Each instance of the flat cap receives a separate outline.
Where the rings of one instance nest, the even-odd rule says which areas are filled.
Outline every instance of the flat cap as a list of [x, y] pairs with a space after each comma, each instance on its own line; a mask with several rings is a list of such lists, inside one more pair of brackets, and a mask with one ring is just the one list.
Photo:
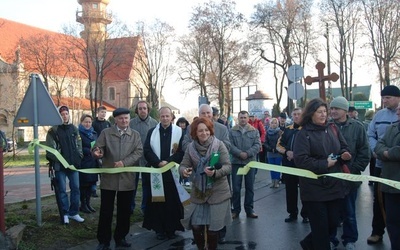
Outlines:
[[130, 110], [125, 108], [118, 108], [114, 110], [113, 113], [113, 117], [116, 117], [123, 114], [130, 114]]

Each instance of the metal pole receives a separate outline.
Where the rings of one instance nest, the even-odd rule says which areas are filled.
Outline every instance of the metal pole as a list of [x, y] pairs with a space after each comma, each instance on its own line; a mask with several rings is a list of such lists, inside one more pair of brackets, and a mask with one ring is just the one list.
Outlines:
[[[36, 199], [36, 212], [37, 222], [38, 226], [42, 226], [41, 207], [41, 195], [40, 174], [39, 149], [37, 145], [35, 145], [34, 155], [35, 165], [35, 177]], [[33, 74], [30, 76], [32, 77], [33, 91], [33, 101], [34, 129], [34, 139], [38, 139], [38, 108], [37, 91], [36, 80], [38, 76], [39, 75]]]
[[1, 143], [0, 146], [0, 230], [2, 233], [4, 237], [5, 233], [5, 214], [4, 195], [4, 182], [3, 155], [3, 149]]

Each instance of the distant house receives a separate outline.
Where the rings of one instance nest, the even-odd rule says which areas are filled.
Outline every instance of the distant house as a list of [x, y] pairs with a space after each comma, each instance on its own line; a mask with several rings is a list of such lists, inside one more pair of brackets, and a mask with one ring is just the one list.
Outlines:
[[[353, 99], [356, 95], [360, 94], [364, 95], [369, 101], [371, 97], [371, 85], [361, 86], [356, 85], [358, 86], [353, 86], [352, 93]], [[319, 89], [307, 89], [307, 99], [310, 100], [319, 97]], [[343, 96], [341, 90], [341, 88], [332, 88], [332, 97]]]
[[[43, 79], [40, 66], [46, 65], [47, 79], [48, 90], [56, 106], [68, 105], [72, 111], [72, 122], [77, 125], [83, 112], [91, 113], [90, 96], [94, 97], [96, 89], [93, 83], [88, 83], [88, 71], [81, 67], [87, 59], [81, 50], [76, 53], [76, 59], [69, 56], [62, 58], [56, 58], [46, 57], [51, 61], [46, 64], [40, 64], [38, 57], [28, 53], [34, 53], [28, 50], [29, 42], [36, 38], [43, 38], [41, 42], [51, 41], [44, 46], [37, 46], [41, 48], [49, 48], [49, 50], [37, 51], [38, 56], [48, 52], [61, 53], [66, 46], [65, 41], [69, 40], [77, 44], [85, 44], [93, 34], [99, 35], [103, 31], [104, 43], [111, 48], [100, 63], [107, 64], [107, 70], [102, 71], [102, 93], [98, 90], [97, 95], [111, 113], [116, 107], [123, 107], [130, 108], [135, 105], [138, 100], [145, 99], [147, 95], [146, 88], [140, 85], [140, 80], [137, 71], [141, 66], [137, 59], [144, 44], [139, 36], [108, 39], [105, 26], [111, 22], [111, 16], [105, 13], [108, 0], [100, 0], [92, 5], [86, 0], [80, 0], [83, 10], [77, 12], [77, 22], [84, 24], [84, 29], [81, 33], [82, 39], [42, 29], [5, 19], [0, 18], [0, 129], [6, 132], [8, 137], [14, 134], [20, 140], [31, 140], [32, 129], [23, 127], [13, 131], [13, 121], [29, 83], [29, 76], [33, 73], [38, 74]], [[96, 73], [92, 69], [92, 82]], [[43, 130], [39, 139], [43, 139]]]

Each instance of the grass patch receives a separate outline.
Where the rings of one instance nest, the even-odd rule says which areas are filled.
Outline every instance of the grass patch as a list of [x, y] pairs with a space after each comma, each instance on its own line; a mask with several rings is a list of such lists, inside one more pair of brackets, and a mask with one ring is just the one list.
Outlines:
[[[81, 212], [79, 213], [85, 220], [82, 224], [71, 220], [69, 225], [61, 225], [58, 211], [54, 195], [42, 198], [41, 202], [42, 226], [37, 226], [36, 209], [36, 201], [34, 200], [5, 205], [5, 221], [6, 229], [22, 223], [26, 225], [21, 242], [18, 247], [19, 250], [34, 250], [67, 249], [81, 244], [88, 240], [96, 239], [99, 212], [100, 208], [100, 198], [91, 198], [91, 205], [96, 209], [96, 213], [85, 214]], [[139, 182], [136, 198], [136, 208], [134, 214], [130, 216], [131, 224], [144, 220], [140, 212], [140, 206], [142, 198], [141, 184]], [[114, 212], [113, 229], [115, 226], [116, 206]]]
[[[34, 154], [23, 154], [19, 153], [14, 155], [10, 152], [11, 153], [4, 154], [3, 163], [4, 161], [4, 166], [5, 168], [10, 167], [19, 167], [34, 166], [35, 164]], [[40, 153], [39, 156], [39, 161], [40, 165], [46, 165], [48, 161], [46, 160], [45, 155], [44, 153]]]

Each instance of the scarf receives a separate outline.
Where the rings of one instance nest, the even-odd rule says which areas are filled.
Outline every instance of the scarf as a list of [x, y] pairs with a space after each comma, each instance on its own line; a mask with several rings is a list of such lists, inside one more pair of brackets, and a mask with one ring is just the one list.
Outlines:
[[81, 124], [79, 124], [78, 129], [79, 127], [79, 132], [80, 132], [87, 136], [87, 138], [89, 138], [92, 142], [95, 138], [93, 133], [95, 128], [91, 127], [88, 129], [87, 129]]
[[204, 172], [204, 167], [208, 165], [212, 154], [218, 152], [219, 146], [219, 140], [214, 137], [215, 136], [210, 136], [204, 144], [199, 144], [198, 140], [194, 140], [189, 147], [189, 154], [192, 161], [199, 162], [194, 170], [193, 185], [192, 184], [194, 195], [198, 198], [203, 199], [211, 194], [211, 190], [214, 183], [206, 180], [208, 180], [207, 176]]
[[281, 131], [281, 129], [279, 127], [278, 125], [278, 127], [274, 129], [270, 127], [269, 129], [268, 127], [267, 134], [271, 136], [274, 135], [275, 135]]
[[[158, 173], [151, 173], [150, 178], [151, 176], [151, 180], [152, 202], [165, 202], [163, 179], [162, 174]], [[160, 124], [158, 124], [152, 132], [150, 139], [150, 144], [152, 151], [158, 156], [159, 160], [161, 156], [160, 139]], [[182, 129], [174, 124], [171, 124], [172, 128], [171, 143], [170, 149], [171, 149], [169, 156], [175, 154], [174, 149], [177, 149], [180, 139], [182, 135]], [[175, 179], [176, 174], [173, 173], [174, 179]], [[174, 169], [176, 172], [176, 168], [171, 168]]]

